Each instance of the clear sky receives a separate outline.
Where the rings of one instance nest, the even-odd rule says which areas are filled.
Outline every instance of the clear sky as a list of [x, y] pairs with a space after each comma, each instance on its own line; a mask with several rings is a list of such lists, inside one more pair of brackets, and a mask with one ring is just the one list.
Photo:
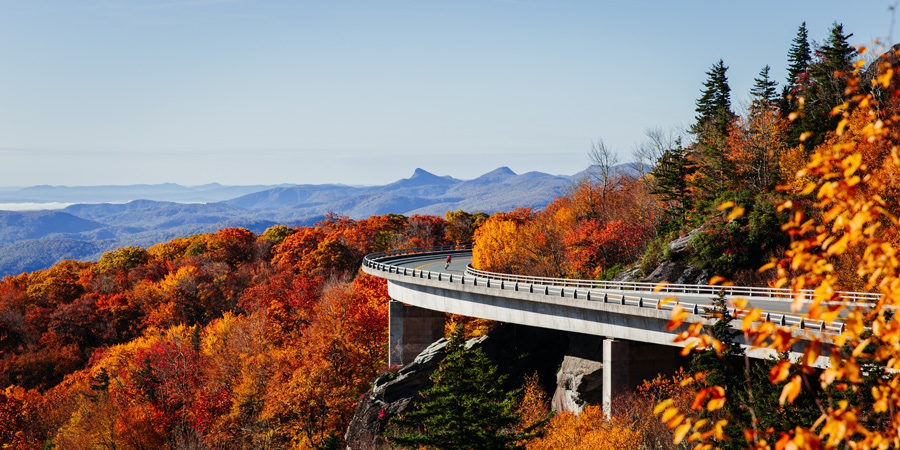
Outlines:
[[832, 22], [841, 21], [859, 45], [891, 33], [891, 0], [730, 1], [400, 0], [365, 1], [135, 0], [0, 0], [0, 187], [45, 184], [87, 185], [173, 182], [190, 185], [217, 182], [231, 184], [319, 183], [378, 184], [409, 176], [415, 167], [468, 179], [504, 164], [514, 170], [572, 174], [587, 166], [590, 144], [600, 138], [627, 160], [647, 128], [687, 127], [694, 117], [693, 107], [708, 68], [721, 57], [725, 60], [736, 106], [745, 101], [753, 78], [766, 63], [783, 83], [786, 53], [800, 23], [806, 20], [813, 40], [823, 41]]

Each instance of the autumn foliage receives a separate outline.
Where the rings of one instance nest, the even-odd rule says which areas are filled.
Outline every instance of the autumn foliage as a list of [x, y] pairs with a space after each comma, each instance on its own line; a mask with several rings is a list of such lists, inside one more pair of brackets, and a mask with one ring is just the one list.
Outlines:
[[180, 238], [145, 249], [130, 246], [104, 254], [97, 263], [66, 261], [44, 270], [0, 280], [0, 383], [9, 387], [0, 392], [0, 442], [16, 448], [39, 448], [50, 442], [60, 448], [308, 448], [339, 443], [359, 396], [386, 363], [388, 297], [384, 280], [356, 273], [363, 255], [392, 247], [444, 245], [447, 223], [442, 217], [385, 215], [356, 221], [332, 215], [313, 227], [272, 227], [260, 236], [239, 228]]
[[642, 254], [648, 242], [656, 237], [656, 227], [662, 204], [651, 196], [649, 180], [627, 176], [620, 176], [609, 180], [599, 180], [589, 177], [578, 183], [570, 194], [560, 198], [543, 210], [536, 212], [528, 208], [491, 215], [476, 232], [473, 265], [483, 270], [539, 276], [593, 278], [601, 277], [604, 271], [629, 264]]

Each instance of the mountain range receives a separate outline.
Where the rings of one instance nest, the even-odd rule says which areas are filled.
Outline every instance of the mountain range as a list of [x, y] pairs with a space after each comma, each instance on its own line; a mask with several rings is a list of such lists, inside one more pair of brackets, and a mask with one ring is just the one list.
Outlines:
[[[76, 203], [62, 209], [31, 211], [0, 211], [0, 276], [42, 269], [64, 259], [95, 260], [104, 252], [123, 246], [134, 245], [147, 246], [192, 234], [210, 232], [229, 227], [244, 227], [258, 234], [276, 223], [294, 226], [314, 224], [330, 212], [356, 219], [388, 213], [441, 215], [450, 210], [480, 211], [490, 213], [524, 207], [542, 208], [568, 191], [574, 182], [589, 175], [591, 168], [571, 176], [552, 175], [539, 172], [517, 174], [507, 167], [501, 167], [470, 180], [436, 175], [422, 169], [416, 169], [411, 177], [381, 186], [350, 186], [342, 184], [230, 186], [215, 184], [189, 187], [173, 184], [117, 186], [37, 186], [0, 192], [0, 203], [49, 202]], [[632, 170], [624, 164], [617, 169], [623, 172]]]

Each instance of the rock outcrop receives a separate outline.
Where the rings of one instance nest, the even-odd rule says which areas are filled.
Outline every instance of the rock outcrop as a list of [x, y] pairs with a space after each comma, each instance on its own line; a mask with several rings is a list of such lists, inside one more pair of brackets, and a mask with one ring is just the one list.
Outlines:
[[557, 375], [557, 385], [551, 400], [551, 407], [554, 411], [561, 412], [567, 411], [580, 412], [586, 404], [598, 404], [602, 398], [602, 346], [603, 338], [598, 336], [577, 335], [573, 333], [569, 337], [569, 345]]
[[[386, 426], [391, 418], [405, 411], [412, 406], [419, 393], [432, 385], [430, 377], [445, 355], [446, 339], [441, 339], [428, 347], [411, 363], [394, 372], [383, 374], [375, 380], [371, 389], [361, 397], [345, 436], [349, 449], [378, 449], [391, 447], [384, 436]], [[568, 348], [568, 338], [564, 332], [502, 323], [484, 337], [467, 341], [467, 347], [480, 347], [488, 358], [497, 365], [501, 373], [507, 375], [507, 388], [512, 389], [521, 387], [525, 376], [537, 372], [546, 392], [553, 392], [556, 372]]]

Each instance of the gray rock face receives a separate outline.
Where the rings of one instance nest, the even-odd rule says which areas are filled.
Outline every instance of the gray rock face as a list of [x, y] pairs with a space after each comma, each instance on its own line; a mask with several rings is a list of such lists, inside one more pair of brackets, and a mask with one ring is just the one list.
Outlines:
[[348, 448], [359, 449], [376, 449], [388, 446], [388, 442], [383, 437], [384, 431], [389, 419], [407, 409], [414, 396], [431, 386], [432, 382], [429, 378], [445, 355], [448, 339], [440, 339], [421, 352], [413, 362], [403, 367], [397, 373], [389, 372], [381, 375], [374, 381], [372, 389], [363, 396], [352, 419], [345, 437], [348, 443]]
[[[421, 391], [432, 385], [430, 377], [445, 355], [447, 339], [440, 339], [420, 353], [413, 362], [401, 368], [398, 372], [381, 375], [373, 383], [373, 387], [361, 397], [345, 436], [348, 449], [372, 449], [391, 448], [384, 434], [390, 419], [411, 407]], [[525, 376], [537, 372], [546, 392], [552, 392], [554, 377], [568, 346], [566, 333], [556, 331], [508, 324], [501, 324], [484, 337], [466, 342], [466, 348], [478, 347], [496, 364], [502, 374], [507, 375], [506, 388], [513, 389], [521, 387]]]
[[588, 404], [598, 403], [602, 397], [602, 337], [579, 335], [572, 334], [569, 340], [569, 347], [557, 374], [557, 385], [551, 401], [551, 407], [554, 411], [561, 412], [570, 411], [578, 413]]

